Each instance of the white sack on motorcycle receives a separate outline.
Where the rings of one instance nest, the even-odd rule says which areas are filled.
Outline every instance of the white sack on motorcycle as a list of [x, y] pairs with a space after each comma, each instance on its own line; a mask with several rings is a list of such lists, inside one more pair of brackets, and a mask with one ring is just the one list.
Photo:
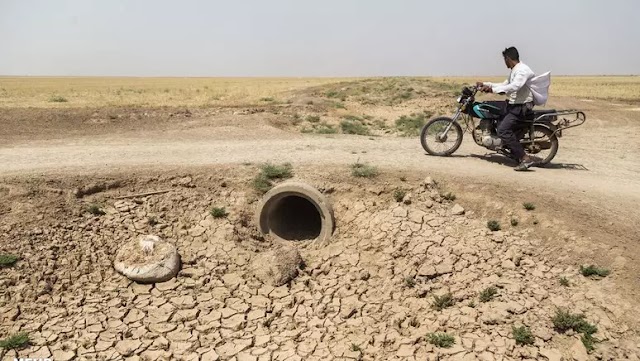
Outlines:
[[534, 105], [542, 106], [546, 104], [548, 97], [548, 90], [550, 86], [550, 71], [543, 74], [532, 78], [527, 82], [527, 84], [532, 94], [533, 98]]

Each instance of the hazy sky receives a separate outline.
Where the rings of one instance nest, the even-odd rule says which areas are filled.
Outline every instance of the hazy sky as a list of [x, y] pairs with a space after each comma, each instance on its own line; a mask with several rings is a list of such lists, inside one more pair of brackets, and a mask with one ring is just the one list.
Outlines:
[[0, 0], [0, 75], [112, 75], [135, 76], [362, 76], [385, 75], [470, 75], [507, 73], [499, 53], [507, 46], [514, 45], [520, 50], [522, 60], [538, 72], [550, 70], [555, 74], [640, 74], [640, 0], [513, 0], [509, 1], [489, 0], [225, 0]]

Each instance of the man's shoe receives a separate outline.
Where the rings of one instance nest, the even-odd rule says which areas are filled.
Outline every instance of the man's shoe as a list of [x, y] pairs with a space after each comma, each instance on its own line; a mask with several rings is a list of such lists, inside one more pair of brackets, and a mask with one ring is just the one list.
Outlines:
[[535, 163], [534, 161], [528, 160], [524, 160], [520, 162], [519, 165], [514, 168], [515, 171], [528, 171], [530, 167], [532, 167]]

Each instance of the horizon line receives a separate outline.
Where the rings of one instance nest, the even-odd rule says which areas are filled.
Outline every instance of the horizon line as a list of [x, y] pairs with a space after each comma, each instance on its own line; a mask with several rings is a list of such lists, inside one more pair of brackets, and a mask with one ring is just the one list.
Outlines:
[[[0, 74], [0, 78], [131, 78], [144, 79], [163, 78], [176, 79], [180, 78], [187, 79], [306, 79], [332, 79], [375, 78], [458, 78], [481, 77], [504, 77], [504, 74], [484, 75], [383, 75], [361, 76], [356, 75], [352, 76], [255, 76], [168, 76], [164, 75], [156, 76], [115, 75], [6, 75]], [[640, 74], [563, 74], [551, 75], [558, 77], [638, 77]]]

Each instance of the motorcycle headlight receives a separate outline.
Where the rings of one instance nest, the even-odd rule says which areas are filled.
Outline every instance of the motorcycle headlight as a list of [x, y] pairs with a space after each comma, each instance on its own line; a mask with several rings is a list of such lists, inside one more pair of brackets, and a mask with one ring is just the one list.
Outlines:
[[462, 99], [462, 96], [461, 96], [457, 98], [457, 102], [460, 103]]

